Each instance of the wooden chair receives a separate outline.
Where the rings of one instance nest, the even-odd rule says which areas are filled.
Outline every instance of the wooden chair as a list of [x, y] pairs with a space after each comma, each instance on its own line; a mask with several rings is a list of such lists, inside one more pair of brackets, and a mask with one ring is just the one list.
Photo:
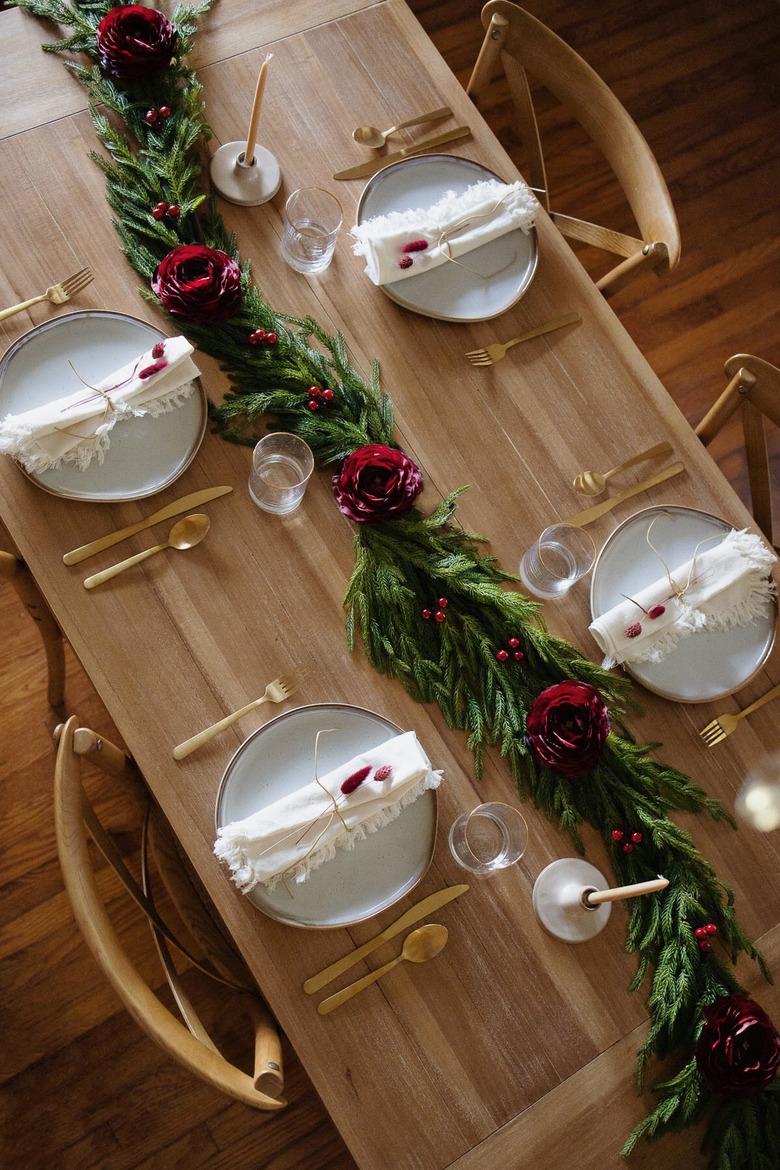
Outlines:
[[[486, 35], [466, 90], [475, 99], [492, 79], [499, 63], [505, 72], [522, 138], [529, 156], [528, 184], [538, 190], [540, 200], [562, 234], [624, 258], [596, 283], [604, 294], [621, 288], [639, 269], [650, 266], [660, 273], [674, 268], [680, 257], [679, 228], [666, 184], [649, 146], [626, 110], [592, 68], [552, 31], [510, 0], [491, 0], [481, 9]], [[640, 239], [551, 210], [545, 162], [527, 74], [539, 82], [572, 113], [607, 160], [620, 183], [641, 232]]]
[[759, 527], [771, 542], [773, 538], [772, 489], [764, 420], [766, 417], [780, 428], [780, 368], [750, 354], [736, 354], [726, 361], [724, 368], [729, 381], [725, 389], [695, 429], [697, 435], [707, 446], [740, 407], [746, 452], [753, 514]]
[[0, 551], [0, 579], [8, 580], [38, 627], [46, 654], [48, 673], [48, 700], [51, 707], [61, 709], [64, 703], [65, 659], [62, 634], [27, 566], [22, 559], [4, 526], [0, 523], [0, 540], [10, 551]]
[[[135, 765], [122, 751], [87, 728], [80, 728], [74, 715], [54, 733], [58, 740], [54, 797], [57, 846], [66, 890], [85, 942], [129, 1013], [144, 1031], [170, 1055], [199, 1078], [229, 1096], [257, 1109], [275, 1111], [285, 1107], [280, 1037], [242, 961], [228, 943], [215, 915], [206, 907], [165, 820], [143, 792], [147, 811], [142, 838], [141, 883], [136, 881], [117, 846], [98, 819], [82, 788], [79, 757], [88, 758], [105, 772], [141, 788]], [[101, 898], [87, 847], [87, 830], [132, 897], [147, 916], [169, 984], [184, 1023], [180, 1022], [158, 999], [124, 951]], [[201, 971], [233, 991], [255, 1028], [254, 1075], [250, 1076], [222, 1056], [201, 1021], [173, 963], [171, 945], [182, 952]], [[207, 948], [208, 965], [175, 935], [159, 913], [152, 894], [150, 862], [152, 858], [180, 917], [195, 940]]]

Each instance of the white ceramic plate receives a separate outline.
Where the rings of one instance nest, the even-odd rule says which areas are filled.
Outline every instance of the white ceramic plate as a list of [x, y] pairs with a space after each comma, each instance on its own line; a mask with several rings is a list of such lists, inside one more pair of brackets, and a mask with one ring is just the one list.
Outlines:
[[[40, 324], [13, 343], [0, 361], [0, 417], [8, 413], [20, 413], [74, 391], [80, 384], [68, 365], [69, 359], [86, 382], [95, 382], [135, 357], [166, 336], [148, 324], [130, 316], [107, 311], [87, 310], [68, 314]], [[205, 395], [198, 381], [199, 392], [191, 395], [179, 408], [156, 418], [146, 417], [119, 422], [111, 432], [111, 445], [101, 466], [95, 459], [86, 471], [79, 471], [74, 464], [65, 464], [61, 469], [28, 475], [38, 486], [55, 495], [92, 502], [114, 502], [147, 497], [168, 487], [185, 471], [194, 457], [206, 432], [207, 410]]]
[[[773, 646], [777, 621], [777, 606], [775, 602], [767, 616], [749, 625], [724, 631], [698, 632], [685, 639], [660, 663], [635, 664], [624, 668], [650, 691], [679, 702], [703, 702], [727, 696], [739, 689], [763, 666]], [[699, 541], [731, 530], [732, 525], [710, 514], [678, 506], [646, 508], [626, 520], [612, 533], [599, 554], [593, 572], [591, 587], [591, 611], [594, 618], [603, 614], [623, 599], [622, 595], [632, 596], [665, 572], [645, 540], [648, 525], [655, 519], [652, 542], [672, 569], [688, 560]]]
[[[281, 883], [271, 892], [259, 885], [247, 896], [258, 908], [276, 920], [299, 927], [340, 928], [373, 917], [405, 896], [423, 877], [431, 862], [435, 843], [437, 816], [436, 792], [431, 789], [404, 810], [394, 822], [346, 851], [338, 850], [334, 859], [319, 867], [303, 884]], [[338, 732], [320, 738], [319, 771], [321, 776], [360, 752], [367, 750], [402, 732], [400, 728], [383, 717], [361, 708], [337, 704], [318, 704], [287, 711], [259, 729], [245, 741], [229, 763], [217, 794], [216, 828], [250, 815], [312, 780], [316, 731], [330, 727]]]
[[[537, 236], [533, 228], [527, 235], [519, 229], [468, 253], [467, 263], [478, 272], [491, 273], [502, 267], [513, 253], [516, 259], [490, 279], [483, 280], [462, 266], [446, 263], [425, 273], [382, 286], [384, 292], [395, 302], [403, 307], [427, 316], [455, 322], [480, 322], [504, 313], [524, 295], [534, 275], [538, 258]], [[432, 205], [450, 189], [460, 193], [476, 182], [499, 178], [494, 173], [478, 163], [451, 155], [428, 155], [403, 160], [384, 169], [370, 179], [358, 201], [357, 223], [383, 214]]]

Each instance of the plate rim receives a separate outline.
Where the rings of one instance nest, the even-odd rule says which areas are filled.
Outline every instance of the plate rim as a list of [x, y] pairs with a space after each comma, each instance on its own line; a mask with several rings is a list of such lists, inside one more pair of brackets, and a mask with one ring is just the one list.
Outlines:
[[[778, 614], [778, 599], [775, 595], [772, 599], [775, 612], [775, 619], [771, 637], [762, 658], [753, 671], [735, 687], [705, 698], [683, 698], [651, 685], [639, 678], [629, 664], [621, 664], [621, 669], [631, 677], [636, 685], [669, 701], [685, 705], [693, 705], [718, 701], [735, 695], [751, 682], [763, 669], [773, 650], [777, 636]], [[595, 620], [593, 596], [597, 570], [603, 554], [621, 530], [638, 517], [648, 513], [679, 512], [693, 513], [724, 525], [731, 530], [735, 526], [717, 514], [685, 505], [650, 505], [625, 518], [608, 536], [598, 553], [592, 569], [589, 596], [591, 619]]]
[[[454, 317], [427, 311], [409, 303], [396, 293], [389, 291], [386, 285], [377, 286], [392, 301], [408, 311], [433, 319], [462, 325], [475, 324], [494, 319], [506, 313], [524, 297], [531, 285], [536, 274], [539, 260], [539, 247], [538, 234], [534, 223], [528, 234], [533, 239], [533, 257], [527, 280], [514, 300], [495, 313], [483, 314], [473, 317]], [[484, 164], [455, 154], [420, 154], [400, 160], [382, 168], [369, 178], [359, 197], [356, 208], [356, 225], [361, 222], [360, 218], [365, 201], [373, 185], [380, 177], [397, 168], [425, 161], [436, 160], [457, 161], [482, 170], [500, 182], [507, 182]]]
[[[177, 481], [191, 465], [202, 445], [208, 427], [208, 400], [200, 376], [194, 379], [200, 395], [202, 418], [200, 432], [186, 461], [173, 476], [151, 490], [108, 498], [97, 498], [54, 489], [45, 485], [37, 478], [26, 470], [18, 460], [12, 460], [24, 476], [39, 489], [57, 498], [74, 500], [82, 503], [109, 505], [149, 498], [163, 491]], [[164, 333], [156, 326], [141, 318], [134, 315], [106, 309], [82, 309], [64, 313], [33, 326], [11, 342], [0, 357], [0, 388], [10, 362], [18, 351], [37, 335], [71, 320], [95, 317], [132, 321], [145, 327], [153, 332], [160, 341], [174, 335]]]
[[[274, 921], [303, 930], [341, 930], [370, 920], [385, 912], [411, 893], [421, 883], [433, 864], [438, 833], [439, 810], [437, 789], [428, 789], [433, 798], [434, 814], [429, 853], [426, 864], [414, 881], [409, 885], [392, 901], [381, 907], [359, 917], [335, 924], [327, 923], [306, 923], [285, 917], [253, 902], [254, 909]], [[302, 711], [321, 710], [343, 710], [356, 711], [382, 720], [403, 735], [405, 730], [385, 715], [370, 708], [343, 702], [320, 702], [301, 705], [280, 713], [252, 732], [237, 748], [226, 765], [219, 783], [215, 800], [214, 821], [215, 833], [219, 833], [219, 811], [223, 794], [230, 772], [239, 756], [250, 742], [270, 727]]]

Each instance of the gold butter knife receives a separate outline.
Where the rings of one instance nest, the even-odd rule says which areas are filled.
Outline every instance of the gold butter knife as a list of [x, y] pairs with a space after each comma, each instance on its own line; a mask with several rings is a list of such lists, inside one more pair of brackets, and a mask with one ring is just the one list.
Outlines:
[[418, 902], [408, 911], [378, 935], [303, 983], [303, 990], [310, 995], [318, 991], [327, 984], [341, 975], [385, 942], [396, 936], [410, 926], [431, 914], [469, 890], [467, 883], [442, 889]]
[[470, 136], [471, 132], [469, 126], [461, 126], [449, 131], [412, 145], [400, 150], [371, 160], [339, 172], [333, 175], [334, 180], [344, 180], [368, 177], [396, 162], [417, 153], [428, 151], [451, 142]]
[[142, 521], [97, 539], [63, 555], [63, 564], [74, 565], [128, 538], [165, 520], [229, 493], [233, 490], [232, 486], [224, 485], [200, 490], [189, 494], [160, 509]]
[[574, 515], [563, 519], [559, 523], [577, 527], [581, 527], [606, 514], [622, 502], [653, 487], [658, 485], [679, 474], [685, 470], [684, 463], [676, 462], [653, 476], [632, 487], [628, 488], [592, 507]]

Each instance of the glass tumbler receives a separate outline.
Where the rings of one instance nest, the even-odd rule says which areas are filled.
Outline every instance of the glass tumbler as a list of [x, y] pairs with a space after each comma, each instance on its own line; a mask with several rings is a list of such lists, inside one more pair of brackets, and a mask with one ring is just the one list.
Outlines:
[[580, 528], [564, 524], [557, 524], [547, 528], [523, 556], [519, 568], [520, 579], [528, 592], [543, 599], [554, 599], [564, 597], [574, 583], [590, 571], [594, 563], [596, 550], [592, 537]]
[[519, 811], [513, 807], [499, 802], [492, 802], [479, 805], [469, 813], [465, 813], [456, 819], [450, 830], [449, 837], [450, 850], [457, 863], [474, 875], [486, 875], [517, 863], [524, 854], [528, 840], [528, 828], [525, 819]]
[[314, 467], [313, 453], [307, 444], [296, 435], [284, 432], [276, 432], [266, 436], [257, 443], [253, 452], [252, 467], [249, 479], [249, 494], [256, 505], [265, 511], [280, 515], [289, 514], [298, 507], [303, 497]]
[[285, 260], [295, 270], [302, 273], [317, 273], [326, 269], [331, 262], [337, 238], [343, 219], [342, 209], [337, 199], [327, 191], [314, 187], [296, 189], [288, 198], [284, 210], [281, 250]]

